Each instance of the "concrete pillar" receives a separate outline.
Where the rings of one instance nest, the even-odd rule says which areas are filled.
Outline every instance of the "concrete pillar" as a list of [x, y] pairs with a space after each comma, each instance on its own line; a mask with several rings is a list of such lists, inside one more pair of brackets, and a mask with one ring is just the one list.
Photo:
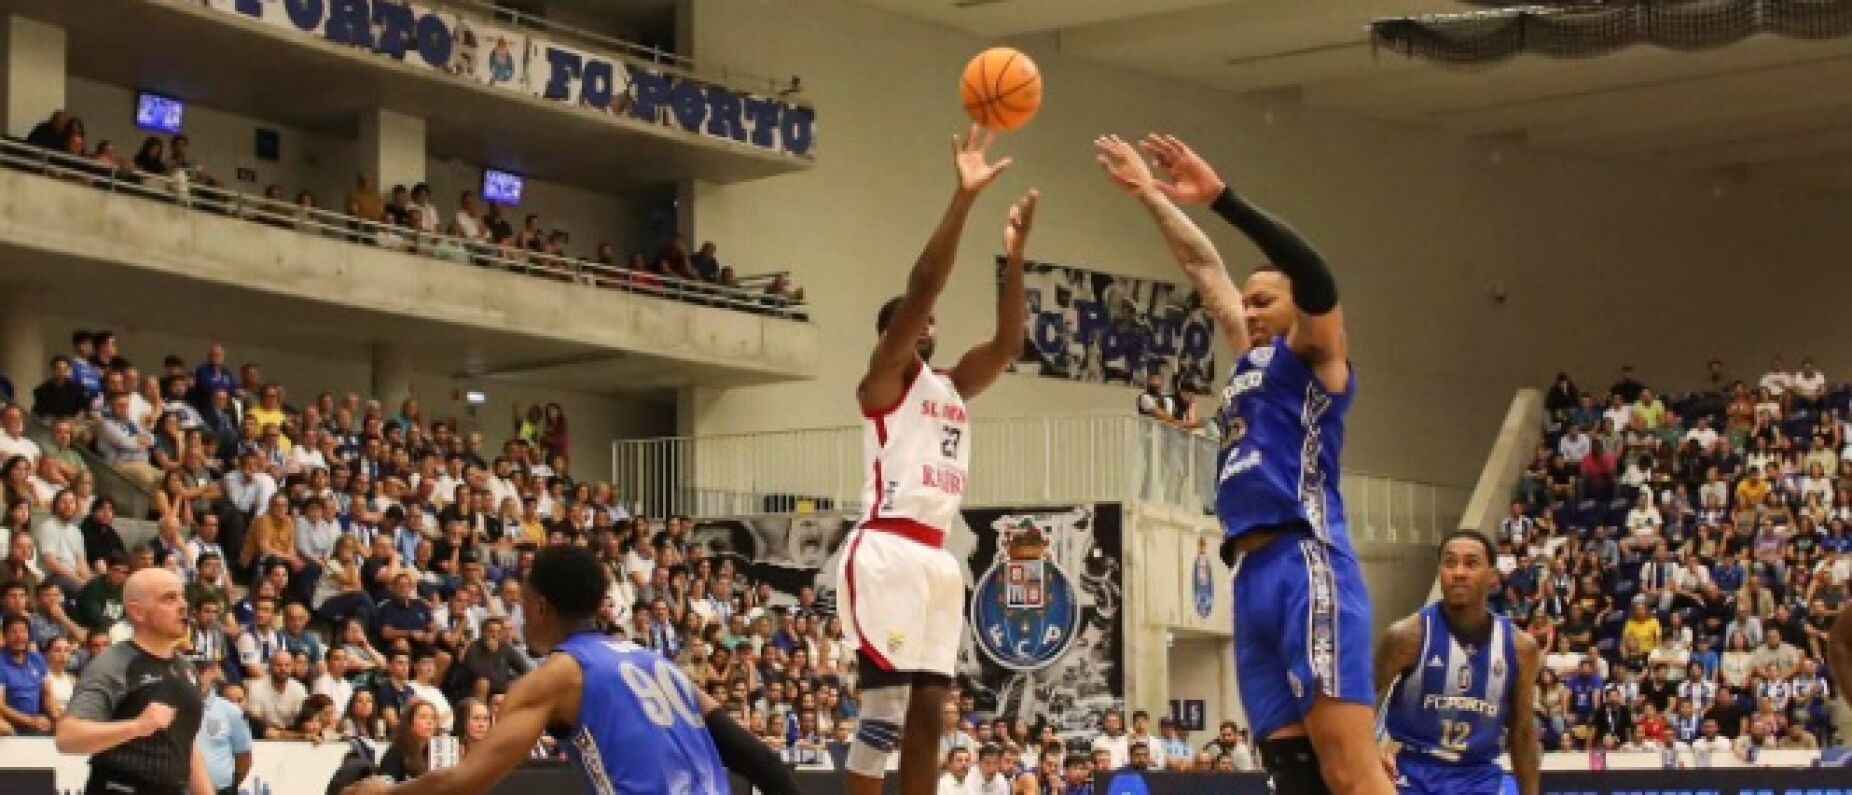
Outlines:
[[47, 348], [44, 335], [43, 293], [38, 288], [16, 285], [0, 285], [0, 370], [13, 384], [16, 396], [30, 407], [30, 393], [46, 376]]
[[361, 171], [374, 175], [383, 193], [395, 185], [410, 187], [426, 180], [426, 127], [424, 118], [382, 108], [361, 112], [359, 128], [359, 163]]
[[371, 348], [371, 391], [374, 398], [380, 400], [385, 416], [390, 417], [396, 416], [402, 401], [412, 395], [412, 371], [409, 356], [402, 345], [375, 340]]
[[7, 135], [24, 138], [35, 125], [49, 117], [53, 111], [65, 108], [66, 82], [66, 34], [63, 28], [13, 14], [0, 21], [5, 27], [0, 33], [0, 89], [0, 105]]

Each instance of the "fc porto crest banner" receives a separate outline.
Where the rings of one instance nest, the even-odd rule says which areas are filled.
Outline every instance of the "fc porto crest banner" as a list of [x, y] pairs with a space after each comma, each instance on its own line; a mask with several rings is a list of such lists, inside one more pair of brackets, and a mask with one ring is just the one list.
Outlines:
[[[963, 563], [967, 583], [966, 625], [958, 662], [959, 679], [976, 695], [983, 710], [1006, 716], [1046, 717], [1064, 736], [1090, 739], [1107, 709], [1121, 708], [1124, 691], [1122, 607], [1122, 507], [1116, 503], [1010, 509], [967, 509], [947, 536], [946, 549]], [[701, 521], [693, 529], [689, 540], [733, 561], [741, 579], [772, 585], [775, 603], [793, 603], [806, 585], [814, 588], [821, 606], [835, 609], [838, 565], [857, 515], [833, 513], [798, 516], [784, 515]]]
[[382, 56], [409, 66], [441, 72], [485, 85], [712, 138], [725, 139], [799, 157], [813, 157], [815, 113], [812, 108], [715, 84], [661, 66], [572, 47], [541, 31], [526, 31], [446, 9], [403, 0], [203, 0], [207, 8]]
[[1194, 288], [1169, 282], [1114, 275], [1075, 267], [1031, 261], [1025, 263], [1025, 292], [1027, 307], [1024, 350], [1013, 369], [1062, 380], [1143, 385], [1147, 374], [1163, 373], [1200, 395], [1214, 382], [1214, 322]]

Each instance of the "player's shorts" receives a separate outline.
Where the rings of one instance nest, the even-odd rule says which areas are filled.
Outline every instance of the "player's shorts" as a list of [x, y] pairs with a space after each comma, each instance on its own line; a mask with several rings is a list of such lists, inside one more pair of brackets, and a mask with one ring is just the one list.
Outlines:
[[851, 533], [838, 573], [839, 603], [846, 638], [882, 669], [895, 672], [921, 672], [950, 676], [954, 675], [964, 627], [965, 582], [962, 564], [946, 550], [887, 530], [858, 528]]
[[1233, 635], [1238, 691], [1255, 740], [1264, 740], [1278, 730], [1302, 722], [1319, 696], [1370, 706], [1374, 704], [1371, 638], [1371, 607], [1360, 565], [1349, 549], [1322, 543], [1308, 529], [1289, 530], [1267, 545], [1235, 558], [1233, 578], [1234, 620]]
[[1395, 783], [1400, 795], [1501, 795], [1505, 790], [1506, 773], [1497, 763], [1463, 764], [1449, 763], [1424, 754], [1403, 752], [1397, 755], [1397, 777]]

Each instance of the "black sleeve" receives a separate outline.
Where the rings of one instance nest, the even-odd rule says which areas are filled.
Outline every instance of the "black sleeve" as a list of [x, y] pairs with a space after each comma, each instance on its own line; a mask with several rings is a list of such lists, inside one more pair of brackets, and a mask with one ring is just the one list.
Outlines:
[[764, 795], [801, 795], [791, 771], [771, 748], [747, 731], [731, 718], [724, 709], [715, 709], [705, 717], [706, 726], [727, 769], [745, 778], [758, 791]]
[[1276, 267], [1289, 278], [1295, 303], [1300, 311], [1315, 316], [1328, 314], [1338, 303], [1335, 281], [1322, 256], [1288, 225], [1225, 188], [1212, 204], [1211, 209], [1249, 238]]

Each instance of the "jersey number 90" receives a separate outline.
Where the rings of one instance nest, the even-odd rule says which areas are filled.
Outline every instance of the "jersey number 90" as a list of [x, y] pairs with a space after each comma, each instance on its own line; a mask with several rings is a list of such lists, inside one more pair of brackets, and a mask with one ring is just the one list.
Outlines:
[[623, 662], [620, 667], [621, 675], [638, 700], [651, 722], [662, 727], [673, 727], [679, 723], [694, 727], [703, 725], [697, 706], [683, 694], [680, 677], [667, 659], [655, 661], [653, 674], [631, 662]]

